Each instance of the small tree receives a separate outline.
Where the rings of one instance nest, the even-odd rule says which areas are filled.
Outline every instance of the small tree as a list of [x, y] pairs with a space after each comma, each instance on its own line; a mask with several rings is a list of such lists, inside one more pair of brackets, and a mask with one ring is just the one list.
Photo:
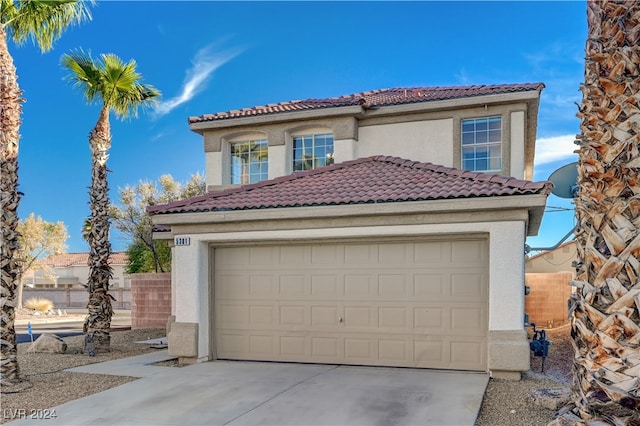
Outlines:
[[[20, 221], [17, 228], [20, 235], [19, 240], [20, 246], [17, 251], [17, 259], [21, 267], [22, 275], [23, 279], [28, 271], [33, 271], [34, 275], [39, 270], [43, 270], [49, 273], [47, 266], [36, 262], [41, 258], [56, 254], [60, 254], [66, 252], [66, 242], [69, 236], [66, 227], [63, 222], [59, 221], [55, 223], [44, 221], [40, 216], [36, 217], [32, 212], [24, 221]], [[23, 294], [24, 280], [20, 279], [18, 286], [18, 295], [17, 297], [18, 309], [22, 309], [23, 305]]]
[[207, 190], [204, 178], [199, 174], [192, 175], [189, 181], [183, 184], [175, 181], [171, 175], [167, 174], [160, 177], [157, 182], [141, 181], [134, 187], [128, 186], [119, 190], [120, 198], [120, 206], [112, 205], [110, 209], [110, 215], [114, 227], [129, 237], [132, 243], [128, 248], [129, 260], [128, 272], [165, 272], [170, 270], [170, 250], [165, 241], [153, 241], [153, 225], [151, 219], [146, 213], [146, 207], [154, 205], [167, 203], [204, 194]]

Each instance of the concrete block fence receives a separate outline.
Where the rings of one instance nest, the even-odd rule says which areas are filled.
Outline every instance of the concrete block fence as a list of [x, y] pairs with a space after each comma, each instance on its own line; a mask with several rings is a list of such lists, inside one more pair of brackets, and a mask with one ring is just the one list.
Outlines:
[[165, 328], [167, 324], [168, 319], [171, 314], [171, 273], [142, 273], [142, 274], [131, 274], [131, 311], [132, 329], [159, 328]]
[[568, 323], [568, 301], [572, 293], [572, 288], [569, 283], [573, 278], [572, 272], [560, 272], [558, 273], [526, 273], [525, 283], [530, 289], [530, 294], [525, 297], [525, 311], [529, 316], [529, 323], [535, 323], [538, 328], [554, 328]]

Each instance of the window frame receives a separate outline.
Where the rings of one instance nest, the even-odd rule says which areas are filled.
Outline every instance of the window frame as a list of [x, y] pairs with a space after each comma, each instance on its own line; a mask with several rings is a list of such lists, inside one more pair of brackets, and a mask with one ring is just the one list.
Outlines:
[[[292, 173], [299, 173], [315, 169], [333, 164], [335, 160], [335, 140], [334, 133], [329, 131], [308, 131], [306, 132], [297, 132], [291, 135], [291, 162], [290, 162]], [[312, 154], [310, 168], [298, 168], [298, 164], [304, 165], [305, 158], [296, 159], [296, 151], [302, 149], [303, 154], [308, 148]], [[310, 139], [311, 147], [304, 146], [300, 149], [296, 146], [299, 139], [303, 139], [303, 144], [308, 141], [305, 139]], [[324, 145], [316, 144], [316, 139], [321, 137], [325, 139]], [[330, 137], [330, 141], [331, 152], [328, 152], [328, 147], [327, 138]], [[323, 150], [323, 155], [317, 156], [316, 155], [318, 149]], [[319, 164], [320, 159], [326, 160], [322, 164]]]
[[[255, 138], [232, 140], [228, 142], [229, 150], [228, 160], [229, 174], [229, 183], [232, 185], [244, 185], [256, 183], [269, 179], [269, 146], [267, 138]], [[241, 162], [243, 158], [235, 154], [234, 146], [238, 145], [249, 145], [249, 150], [245, 153], [250, 161], [246, 164], [246, 175], [242, 170], [239, 174], [234, 173], [238, 166], [234, 164], [234, 158], [239, 158]], [[258, 158], [257, 161], [252, 161], [252, 155], [257, 153], [264, 153], [265, 157], [262, 159]], [[259, 149], [252, 149], [250, 144], [258, 144], [262, 147]], [[257, 171], [252, 173], [253, 168], [257, 166]], [[252, 179], [257, 175], [258, 179]], [[243, 169], [245, 165], [240, 165]]]
[[[481, 173], [499, 174], [503, 174], [505, 170], [505, 120], [502, 114], [492, 114], [487, 116], [461, 118], [459, 122], [459, 144], [460, 150], [459, 165], [462, 170]], [[472, 159], [465, 159], [465, 151], [472, 147], [474, 152]], [[491, 167], [491, 160], [499, 159], [499, 167]], [[482, 161], [486, 161], [486, 168], [478, 168], [477, 164]], [[491, 135], [495, 135], [497, 131], [499, 134], [499, 140], [492, 140]], [[474, 130], [465, 130], [465, 125], [472, 124]], [[473, 168], [466, 167], [468, 161], [473, 162], [474, 166]], [[497, 126], [491, 127], [492, 122], [498, 122]], [[465, 143], [465, 139], [469, 140], [469, 134], [473, 140]], [[480, 157], [477, 155], [483, 151], [485, 155]], [[497, 156], [495, 152], [499, 153]]]

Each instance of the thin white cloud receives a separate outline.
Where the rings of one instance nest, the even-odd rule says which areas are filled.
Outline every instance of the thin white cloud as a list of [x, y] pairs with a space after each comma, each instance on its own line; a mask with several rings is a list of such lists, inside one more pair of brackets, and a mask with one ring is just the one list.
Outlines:
[[541, 138], [536, 141], [535, 158], [535, 165], [537, 166], [563, 160], [568, 161], [577, 161], [577, 156], [574, 152], [578, 147], [573, 143], [576, 139], [575, 135], [565, 135], [546, 138]]
[[170, 112], [178, 106], [187, 102], [199, 93], [207, 88], [209, 78], [215, 70], [219, 68], [241, 53], [243, 49], [235, 49], [217, 50], [217, 45], [213, 44], [205, 47], [199, 50], [192, 61], [193, 66], [189, 69], [180, 94], [170, 99], [161, 102], [155, 107], [154, 112], [156, 116], [162, 116]]

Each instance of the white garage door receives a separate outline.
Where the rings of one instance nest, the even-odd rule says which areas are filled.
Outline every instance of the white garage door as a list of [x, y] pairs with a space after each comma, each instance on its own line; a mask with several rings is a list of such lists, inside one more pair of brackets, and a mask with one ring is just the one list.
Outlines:
[[488, 291], [488, 243], [486, 238], [374, 243], [286, 245], [214, 248], [214, 314], [215, 352], [218, 359], [282, 361], [396, 366], [472, 370], [486, 370]]

